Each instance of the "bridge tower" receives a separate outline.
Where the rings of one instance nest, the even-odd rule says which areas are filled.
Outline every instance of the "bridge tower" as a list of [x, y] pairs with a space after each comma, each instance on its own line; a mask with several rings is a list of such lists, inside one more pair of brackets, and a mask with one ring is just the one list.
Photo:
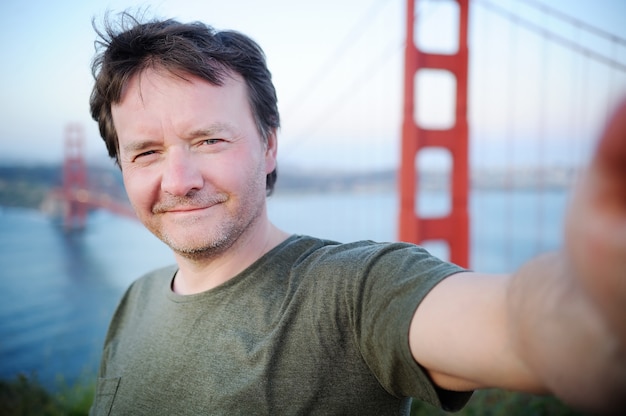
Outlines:
[[67, 230], [74, 230], [85, 228], [87, 213], [87, 205], [81, 201], [81, 195], [86, 194], [87, 184], [87, 171], [84, 156], [84, 145], [85, 141], [84, 132], [82, 126], [78, 124], [68, 124], [65, 129], [65, 140], [63, 174], [63, 186], [62, 191], [65, 202], [65, 209], [63, 221], [64, 228]]
[[[449, 250], [449, 260], [464, 267], [469, 267], [468, 173], [468, 138], [467, 105], [468, 52], [467, 37], [469, 6], [469, 0], [447, 0], [450, 3], [458, 5], [458, 23], [454, 23], [458, 30], [458, 47], [456, 52], [449, 54], [427, 52], [420, 49], [415, 42], [415, 4], [417, 0], [407, 0], [404, 90], [404, 101], [399, 188], [400, 197], [399, 240], [420, 244], [433, 241], [445, 242]], [[419, 195], [419, 170], [417, 166], [418, 156], [425, 148], [437, 148], [447, 150], [452, 158], [449, 188], [450, 211], [445, 216], [425, 218], [416, 211], [416, 199]], [[422, 92], [415, 89], [417, 74], [423, 70], [448, 72], [454, 76], [456, 86], [455, 97], [454, 119], [451, 126], [444, 129], [426, 128], [418, 123], [415, 117], [417, 108], [416, 96]]]

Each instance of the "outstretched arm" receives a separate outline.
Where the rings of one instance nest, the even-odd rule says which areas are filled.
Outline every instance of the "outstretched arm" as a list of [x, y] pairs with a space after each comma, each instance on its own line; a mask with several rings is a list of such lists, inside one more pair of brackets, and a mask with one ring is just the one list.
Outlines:
[[565, 245], [561, 252], [542, 256], [528, 263], [513, 275], [498, 276], [475, 273], [463, 273], [447, 278], [430, 292], [416, 311], [410, 329], [410, 345], [414, 358], [428, 370], [435, 383], [446, 389], [459, 390], [494, 387], [540, 393], [549, 391], [573, 406], [590, 411], [610, 413], [626, 408], [626, 101], [624, 101], [610, 121], [600, 141], [592, 163], [575, 190], [566, 222]]

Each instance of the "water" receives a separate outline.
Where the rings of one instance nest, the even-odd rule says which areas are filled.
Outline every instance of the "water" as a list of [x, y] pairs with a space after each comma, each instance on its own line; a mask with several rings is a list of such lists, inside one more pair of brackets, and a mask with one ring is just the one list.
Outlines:
[[[65, 234], [38, 211], [0, 208], [0, 379], [12, 378], [19, 372], [35, 376], [45, 385], [53, 389], [59, 386], [59, 378], [70, 384], [80, 377], [94, 378], [108, 322], [118, 300], [129, 283], [147, 270], [174, 262], [173, 257], [167, 248], [138, 223], [103, 212], [91, 213], [87, 228], [83, 233]], [[557, 247], [561, 240], [560, 233], [567, 194], [562, 191], [531, 192], [517, 191], [509, 193], [485, 191], [474, 193], [471, 200], [472, 226], [472, 267], [477, 270], [494, 272], [511, 271], [537, 252]], [[330, 194], [276, 195], [269, 199], [270, 218], [280, 227], [290, 232], [313, 235], [343, 241], [366, 239], [391, 242], [396, 236], [397, 198], [391, 191], [366, 194]], [[446, 202], [442, 195], [434, 193], [424, 197], [423, 210], [431, 214], [439, 213]], [[435, 254], [446, 257], [445, 247], [436, 244], [428, 247]]]
[[52, 388], [57, 386], [59, 376], [71, 383], [80, 375], [91, 376], [95, 372], [107, 325], [118, 299], [131, 280], [153, 265], [172, 263], [174, 257], [138, 223], [103, 213], [94, 213], [89, 220], [88, 228], [85, 233], [65, 234], [45, 217], [35, 211], [10, 209], [5, 208], [0, 211], [0, 378], [9, 378], [20, 372], [30, 375], [34, 373], [43, 384]]

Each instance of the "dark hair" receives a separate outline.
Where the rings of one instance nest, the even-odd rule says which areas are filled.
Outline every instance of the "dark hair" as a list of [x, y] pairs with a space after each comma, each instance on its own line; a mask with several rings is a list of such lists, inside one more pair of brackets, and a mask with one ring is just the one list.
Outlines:
[[[126, 12], [122, 13], [118, 24], [113, 26], [107, 16], [103, 32], [94, 27], [100, 39], [95, 42], [97, 52], [92, 64], [92, 72], [95, 82], [90, 98], [90, 109], [93, 119], [98, 122], [100, 133], [106, 145], [109, 155], [119, 165], [118, 138], [112, 118], [111, 105], [120, 101], [124, 87], [133, 76], [150, 67], [158, 67], [181, 76], [188, 74], [200, 77], [214, 85], [221, 86], [231, 71], [241, 75], [247, 86], [249, 101], [258, 131], [266, 144], [270, 134], [280, 125], [276, 94], [266, 62], [264, 53], [258, 44], [245, 35], [234, 31], [217, 31], [213, 28], [200, 22], [183, 23], [173, 20], [154, 20], [142, 23]], [[268, 195], [272, 192], [277, 176], [275, 169], [266, 177], [266, 188]]]

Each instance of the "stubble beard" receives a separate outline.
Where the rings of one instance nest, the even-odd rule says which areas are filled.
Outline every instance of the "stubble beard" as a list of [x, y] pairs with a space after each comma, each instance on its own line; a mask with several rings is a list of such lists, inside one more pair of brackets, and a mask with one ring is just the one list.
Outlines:
[[[209, 260], [218, 257], [231, 248], [241, 237], [248, 229], [250, 229], [260, 216], [259, 210], [256, 210], [251, 217], [237, 218], [230, 217], [226, 220], [216, 226], [211, 230], [207, 230], [207, 238], [205, 241], [187, 245], [177, 241], [166, 233], [164, 233], [158, 237], [178, 255], [187, 259], [196, 261], [201, 260]], [[187, 226], [193, 227], [193, 223]]]
[[[187, 204], [191, 206], [217, 202], [219, 206], [223, 205], [222, 217], [219, 223], [209, 230], [205, 230], [207, 236], [188, 243], [182, 237], [175, 237], [161, 227], [148, 227], [150, 231], [173, 250], [177, 255], [193, 261], [208, 260], [218, 257], [231, 248], [247, 231], [252, 230], [260, 218], [263, 211], [265, 196], [265, 176], [262, 183], [258, 181], [250, 183], [245, 192], [234, 200], [229, 194], [221, 193], [211, 197], [207, 196], [193, 195], [172, 201], [164, 202], [155, 205], [153, 211], [157, 212], [165, 210], [169, 206], [178, 206]], [[195, 226], [200, 228], [202, 219], [196, 219], [177, 226], [182, 228], [191, 229]], [[229, 202], [236, 204], [233, 208], [229, 209]], [[196, 230], [191, 233], [197, 233], [202, 230]]]

